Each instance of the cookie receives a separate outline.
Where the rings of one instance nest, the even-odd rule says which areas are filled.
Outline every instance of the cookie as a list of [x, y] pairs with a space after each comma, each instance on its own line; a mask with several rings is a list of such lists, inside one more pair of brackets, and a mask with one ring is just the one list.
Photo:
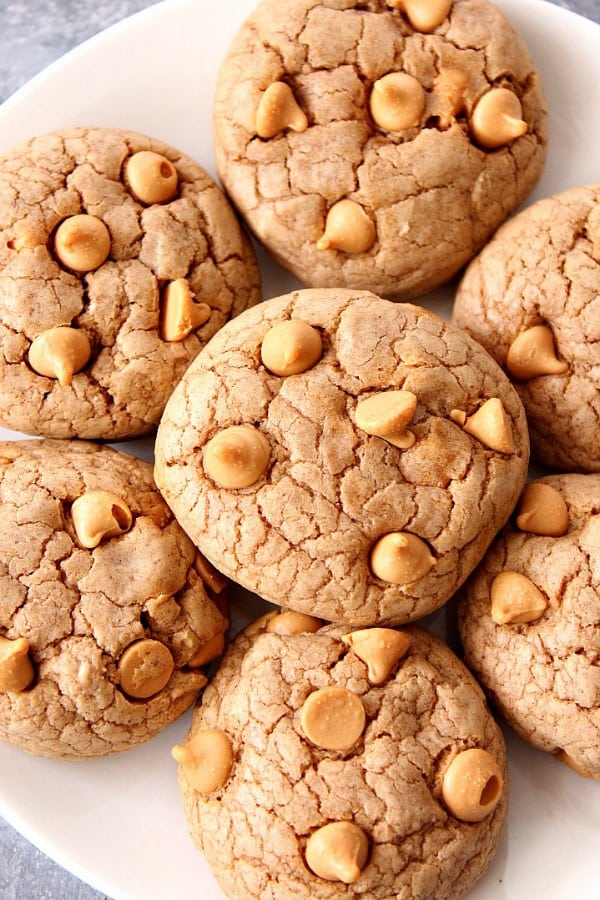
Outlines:
[[147, 433], [155, 427], [171, 391], [196, 353], [229, 318], [260, 299], [259, 275], [253, 249], [223, 194], [200, 166], [180, 152], [154, 139], [130, 131], [93, 128], [74, 128], [34, 138], [0, 156], [0, 423], [10, 429], [48, 437], [115, 440]]
[[581, 774], [600, 778], [600, 678], [597, 660], [600, 646], [600, 596], [598, 588], [600, 564], [600, 474], [566, 474], [545, 477], [527, 485], [518, 506], [516, 518], [497, 539], [465, 587], [459, 608], [459, 625], [466, 661], [499, 710], [518, 735], [535, 747], [553, 754]]
[[429, 5], [411, 0], [371, 0], [367, 3], [324, 0], [263, 0], [236, 36], [219, 71], [214, 108], [215, 152], [220, 179], [252, 231], [276, 259], [308, 286], [368, 289], [385, 297], [407, 299], [426, 292], [450, 279], [482, 246], [499, 225], [529, 193], [542, 172], [545, 157], [547, 116], [540, 80], [524, 44], [501, 12], [485, 0], [448, 0]]
[[390, 302], [369, 293], [338, 289], [307, 289], [263, 302], [226, 325], [194, 361], [170, 399], [158, 429], [155, 447], [155, 479], [181, 525], [200, 549], [224, 574], [271, 602], [330, 620], [357, 625], [398, 624], [424, 616], [443, 604], [468, 575], [514, 507], [526, 476], [529, 451], [525, 415], [515, 390], [489, 355], [463, 332], [417, 306]]
[[351, 631], [335, 625], [316, 631], [320, 622], [290, 622], [290, 613], [267, 615], [236, 638], [194, 713], [191, 728], [183, 743], [172, 751], [179, 764], [179, 784], [191, 838], [205, 855], [227, 897], [272, 899], [360, 897], [459, 898], [482, 876], [495, 851], [506, 818], [508, 793], [504, 742], [476, 682], [452, 652], [438, 639], [414, 626], [403, 631], [379, 628]]
[[0, 738], [35, 755], [73, 759], [90, 758], [126, 750], [152, 737], [187, 709], [208, 680], [200, 667], [222, 653], [227, 620], [220, 609], [218, 597], [227, 582], [199, 556], [155, 488], [150, 464], [104, 446], [81, 442], [41, 441], [1, 442], [0, 455]]
[[556, 470], [600, 472], [599, 392], [600, 348], [600, 184], [570, 189], [531, 205], [500, 228], [498, 232], [468, 268], [457, 290], [453, 320], [481, 343], [507, 371], [524, 403], [529, 423], [532, 451], [539, 461]]

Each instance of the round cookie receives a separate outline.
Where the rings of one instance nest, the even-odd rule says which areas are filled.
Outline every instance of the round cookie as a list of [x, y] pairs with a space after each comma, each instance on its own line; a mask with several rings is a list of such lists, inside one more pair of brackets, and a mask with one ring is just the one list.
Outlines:
[[512, 728], [527, 742], [567, 763], [581, 774], [600, 778], [600, 681], [598, 665], [600, 642], [600, 597], [598, 589], [600, 565], [600, 475], [567, 474], [546, 477], [527, 485], [519, 504], [515, 523], [510, 523], [494, 543], [466, 585], [459, 606], [459, 625], [467, 663]]
[[450, 0], [429, 4], [406, 0], [370, 0], [366, 3], [325, 0], [263, 0], [237, 34], [219, 71], [214, 108], [215, 152], [220, 179], [252, 231], [277, 260], [308, 286], [366, 288], [386, 297], [404, 299], [417, 296], [447, 281], [478, 251], [503, 220], [529, 194], [545, 163], [547, 115], [540, 80], [524, 45], [502, 13], [486, 0]]
[[226, 583], [199, 555], [156, 490], [150, 464], [107, 447], [81, 442], [45, 441], [8, 441], [0, 444], [0, 709], [0, 738], [35, 755], [71, 759], [90, 758], [126, 750], [152, 737], [189, 707], [208, 679], [199, 667], [221, 654], [227, 622], [218, 597]]
[[341, 625], [318, 629], [319, 621], [308, 622], [277, 624], [282, 617], [274, 612], [238, 635], [194, 712], [192, 726], [183, 744], [172, 751], [179, 764], [179, 783], [191, 838], [205, 855], [227, 897], [273, 899], [358, 897], [460, 898], [478, 880], [492, 859], [506, 818], [508, 794], [504, 740], [473, 677], [445, 645], [419, 627], [400, 632], [378, 628], [350, 632]]
[[510, 514], [525, 481], [529, 451], [525, 415], [516, 393], [493, 359], [465, 333], [419, 307], [387, 301], [367, 292], [308, 289], [263, 302], [226, 325], [191, 365], [169, 401], [159, 427], [155, 447], [155, 477], [161, 492], [196, 545], [223, 573], [271, 602], [333, 621], [355, 625], [398, 624], [420, 618], [442, 605], [470, 573]]
[[452, 320], [475, 337], [508, 372], [526, 408], [533, 453], [539, 461], [557, 470], [600, 472], [600, 431], [598, 427], [599, 404], [600, 338], [600, 184], [571, 189], [533, 204], [501, 227], [495, 236], [468, 268], [457, 291]]
[[156, 426], [170, 392], [198, 351], [228, 319], [260, 299], [259, 275], [253, 249], [221, 191], [198, 164], [162, 142], [130, 131], [92, 128], [74, 128], [30, 139], [0, 157], [0, 421], [6, 427], [27, 433], [58, 438], [78, 437], [113, 440], [145, 434]]

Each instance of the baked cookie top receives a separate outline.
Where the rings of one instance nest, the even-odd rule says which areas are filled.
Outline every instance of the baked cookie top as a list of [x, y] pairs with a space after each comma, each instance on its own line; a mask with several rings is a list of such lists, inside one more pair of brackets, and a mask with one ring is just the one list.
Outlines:
[[[194, 712], [191, 730], [173, 754], [179, 763], [179, 783], [191, 836], [208, 861], [228, 898], [320, 898], [461, 897], [482, 875], [495, 850], [506, 816], [508, 791], [503, 737], [486, 706], [481, 689], [459, 660], [443, 643], [418, 627], [400, 631], [378, 628], [351, 632], [337, 625], [316, 631], [319, 621], [292, 623], [288, 612], [268, 615], [237, 637]], [[464, 778], [468, 789], [458, 788]]]
[[466, 334], [419, 307], [389, 302], [364, 291], [306, 289], [263, 302], [226, 325], [191, 365], [169, 401], [159, 427], [155, 447], [155, 478], [161, 492], [196, 545], [223, 573], [268, 600], [328, 619], [358, 625], [397, 624], [422, 617], [445, 603], [472, 570], [512, 510], [525, 480], [529, 453], [525, 415], [515, 390], [490, 356]]
[[574, 188], [533, 204], [504, 225], [466, 271], [456, 294], [453, 321], [474, 336], [508, 372], [526, 408], [533, 452], [540, 461], [553, 468], [570, 471], [600, 472], [599, 386], [600, 351], [600, 184]]
[[600, 569], [600, 475], [565, 474], [545, 477], [526, 486], [518, 507], [515, 524], [511, 522], [496, 540], [465, 587], [459, 609], [459, 624], [467, 662], [504, 716], [519, 735], [534, 746], [551, 753], [584, 775], [600, 776], [600, 677], [597, 658], [600, 646], [600, 596], [598, 588]]
[[545, 160], [547, 115], [540, 80], [522, 41], [501, 12], [485, 0], [444, 0], [431, 4], [405, 0], [263, 0], [237, 34], [219, 71], [214, 108], [215, 151], [220, 179], [250, 228], [276, 258], [307, 286], [369, 289], [385, 297], [407, 299], [444, 283], [473, 256], [511, 211], [527, 196], [540, 175]]
[[36, 755], [74, 759], [100, 756], [127, 749], [153, 736], [190, 706], [207, 680], [200, 667], [222, 652], [227, 621], [216, 602], [226, 582], [202, 559], [173, 517], [153, 483], [151, 465], [105, 446], [49, 440], [1, 442], [0, 454], [0, 738]]
[[22, 142], [0, 158], [0, 421], [8, 428], [49, 437], [115, 439], [139, 435], [154, 429], [175, 383], [198, 351], [229, 318], [260, 299], [259, 275], [252, 248], [222, 192], [198, 164], [165, 143], [130, 131], [75, 127]]

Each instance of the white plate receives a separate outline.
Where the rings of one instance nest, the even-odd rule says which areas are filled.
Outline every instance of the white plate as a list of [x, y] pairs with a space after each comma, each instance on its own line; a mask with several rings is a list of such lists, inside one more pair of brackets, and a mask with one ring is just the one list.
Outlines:
[[[189, 713], [152, 741], [123, 755], [79, 763], [39, 760], [0, 743], [0, 814], [50, 857], [88, 883], [116, 900], [163, 900], [167, 895], [219, 900], [223, 898], [205, 862], [190, 842], [177, 791], [175, 765], [170, 756], [171, 746], [181, 740], [189, 724]], [[132, 128], [159, 137], [195, 157], [214, 176], [211, 134], [211, 107], [216, 69], [237, 26], [254, 5], [254, 0], [231, 0], [223, 7], [208, 0], [169, 0], [120, 23], [75, 50], [36, 77], [0, 108], [0, 152], [19, 140], [57, 128], [83, 124]], [[492, 866], [470, 896], [473, 900], [598, 898], [599, 892], [597, 852], [600, 829], [600, 783], [587, 781], [508, 734], [512, 790], [509, 825]], [[597, 180], [600, 119], [594, 96], [599, 80], [600, 26], [541, 0], [498, 0], [527, 42], [543, 78], [551, 113], [550, 151], [545, 174], [528, 202], [569, 187]], [[296, 283], [260, 253], [265, 297], [291, 289]], [[449, 313], [449, 292], [442, 290], [424, 302], [442, 314]], [[153, 446], [149, 440], [120, 445], [124, 449], [150, 458]], [[444, 613], [434, 620], [435, 631], [444, 632]], [[0, 440], [19, 436], [0, 429]]]

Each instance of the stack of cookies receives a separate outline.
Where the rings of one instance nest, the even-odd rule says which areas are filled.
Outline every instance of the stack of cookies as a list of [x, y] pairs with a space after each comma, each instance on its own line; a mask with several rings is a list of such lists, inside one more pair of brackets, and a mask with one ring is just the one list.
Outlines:
[[[173, 749], [189, 831], [230, 898], [459, 898], [483, 875], [497, 848], [509, 808], [506, 748], [486, 697], [522, 737], [586, 775], [600, 776], [597, 740], [600, 718], [599, 474], [600, 187], [580, 187], [533, 205], [502, 225], [540, 178], [546, 154], [547, 116], [541, 84], [526, 48], [505, 17], [486, 0], [263, 0], [235, 38], [219, 73], [215, 103], [215, 153], [222, 184], [247, 229], [306, 287], [262, 302], [254, 250], [228, 201], [198, 165], [167, 145], [132, 132], [80, 128], [33, 139], [0, 159], [0, 329], [1, 423], [44, 440], [5, 442], [0, 449], [0, 494], [5, 524], [0, 542], [0, 737], [32, 753], [74, 759], [123, 750], [155, 734], [198, 699], [186, 740]], [[466, 665], [419, 621], [456, 599]], [[234, 607], [245, 601], [239, 586], [261, 597], [268, 611], [225, 646], [230, 583]], [[469, 263], [456, 292], [452, 324], [409, 301], [450, 280]], [[153, 466], [92, 441], [134, 438], [156, 430]], [[556, 471], [528, 485], [530, 446], [536, 461]]]

